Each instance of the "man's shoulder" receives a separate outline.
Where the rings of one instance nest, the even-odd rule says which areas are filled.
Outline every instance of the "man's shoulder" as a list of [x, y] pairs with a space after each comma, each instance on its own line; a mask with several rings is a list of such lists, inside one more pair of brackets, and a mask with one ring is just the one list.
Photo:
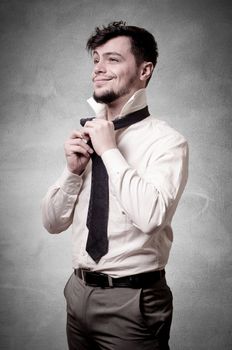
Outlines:
[[147, 121], [150, 125], [149, 126], [150, 133], [154, 135], [154, 137], [164, 141], [165, 139], [165, 142], [174, 142], [187, 143], [187, 142], [186, 138], [166, 121], [158, 118], [154, 116], [150, 116]]

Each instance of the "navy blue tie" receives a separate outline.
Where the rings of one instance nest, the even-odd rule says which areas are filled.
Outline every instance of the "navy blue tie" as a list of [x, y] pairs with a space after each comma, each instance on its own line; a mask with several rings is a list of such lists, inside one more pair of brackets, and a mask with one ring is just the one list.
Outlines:
[[[108, 236], [107, 232], [108, 224], [109, 200], [109, 196], [108, 175], [101, 157], [94, 152], [92, 156], [92, 176], [91, 189], [88, 212], [86, 225], [89, 231], [86, 247], [86, 250], [95, 262], [98, 263], [102, 256], [108, 253]], [[113, 121], [114, 127], [115, 130], [127, 127], [144, 119], [149, 116], [149, 111], [147, 106], [137, 111], [133, 112]], [[84, 118], [79, 121], [83, 127], [87, 121], [94, 119], [94, 118]]]

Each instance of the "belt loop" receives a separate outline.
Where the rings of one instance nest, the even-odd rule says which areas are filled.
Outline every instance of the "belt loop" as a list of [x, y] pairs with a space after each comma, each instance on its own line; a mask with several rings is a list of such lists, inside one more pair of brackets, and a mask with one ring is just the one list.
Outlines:
[[86, 283], [85, 278], [84, 272], [83, 269], [80, 269], [81, 273], [81, 279], [82, 279], [84, 283]]
[[107, 275], [108, 279], [109, 287], [113, 288], [111, 287], [113, 287], [113, 281], [111, 276]]

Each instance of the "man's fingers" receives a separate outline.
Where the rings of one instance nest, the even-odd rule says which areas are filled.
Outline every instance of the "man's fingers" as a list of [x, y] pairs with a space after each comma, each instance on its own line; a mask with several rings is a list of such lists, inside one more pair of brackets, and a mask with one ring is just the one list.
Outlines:
[[76, 138], [74, 139], [68, 139], [67, 142], [68, 144], [73, 145], [81, 145], [81, 146], [89, 148], [87, 147], [89, 147], [87, 143], [89, 142], [86, 139], [82, 138]]
[[81, 139], [86, 143], [87, 143], [89, 139], [87, 135], [85, 136], [82, 129], [81, 131], [79, 130], [73, 130], [71, 134], [70, 135], [70, 139]]
[[82, 138], [83, 136], [81, 132], [82, 131], [75, 130], [74, 129], [70, 135], [70, 138], [73, 139], [78, 138]]
[[92, 127], [101, 126], [107, 126], [109, 124], [113, 124], [112, 121], [107, 120], [98, 118], [96, 118], [94, 119], [86, 122], [84, 128], [87, 127], [94, 128]]
[[97, 118], [92, 121], [87, 121], [85, 125], [81, 131], [83, 134], [84, 135], [88, 136], [93, 131], [98, 131], [110, 129], [114, 129], [114, 125], [112, 121], [110, 121], [99, 119], [98, 120]]
[[70, 146], [68, 145], [75, 145], [83, 147], [86, 150], [91, 153], [93, 153], [93, 152], [92, 148], [88, 145], [88, 141], [89, 139], [88, 135], [85, 136], [83, 132], [77, 131], [74, 130], [70, 136], [70, 138], [66, 140], [65, 145], [66, 148]]
[[69, 151], [72, 155], [74, 153], [78, 153], [83, 155], [87, 157], [90, 157], [90, 153], [94, 153], [93, 152], [90, 148], [90, 151], [80, 146], [76, 145], [72, 145], [69, 147]]
[[[93, 153], [93, 149], [86, 143], [83, 140], [79, 139], [71, 139], [67, 141], [65, 145], [66, 149], [70, 149], [69, 150], [73, 149], [73, 147], [78, 147], [78, 149], [82, 149], [87, 152], [92, 154]], [[78, 151], [73, 151], [76, 152]]]

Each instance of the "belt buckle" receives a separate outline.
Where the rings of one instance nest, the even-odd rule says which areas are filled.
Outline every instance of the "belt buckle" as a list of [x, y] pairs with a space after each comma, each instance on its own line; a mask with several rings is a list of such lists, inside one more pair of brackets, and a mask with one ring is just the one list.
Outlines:
[[[102, 283], [100, 283], [101, 288], [112, 288], [114, 287], [113, 282], [113, 280], [111, 276], [107, 274], [102, 273], [98, 273], [100, 277], [101, 276], [103, 278]], [[108, 282], [108, 285], [105, 283]]]

